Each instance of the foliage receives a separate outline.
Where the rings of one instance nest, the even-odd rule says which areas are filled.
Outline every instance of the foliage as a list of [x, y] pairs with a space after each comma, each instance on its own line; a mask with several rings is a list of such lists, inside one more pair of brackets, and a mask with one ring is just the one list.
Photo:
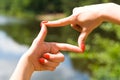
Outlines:
[[9, 36], [10, 36], [16, 41], [21, 44], [31, 45], [32, 42], [37, 35], [37, 33], [38, 33], [40, 29], [39, 24], [40, 23], [35, 20], [29, 20], [28, 22], [24, 20], [23, 19], [24, 22], [22, 24], [20, 23], [8, 24], [4, 26], [0, 26], [0, 29], [4, 30], [4, 32], [5, 30], [8, 35]]
[[[0, 0], [0, 13], [3, 13], [7, 15], [19, 17], [23, 17], [23, 18], [27, 16], [30, 17], [30, 15], [44, 13], [60, 13], [64, 12], [70, 14], [72, 9], [74, 8], [74, 7], [87, 5], [100, 3], [112, 1], [110, 0]], [[29, 15], [26, 15], [27, 14]]]
[[[104, 38], [98, 34], [95, 34], [94, 40], [89, 39], [92, 43], [91, 45], [87, 44], [86, 49], [86, 53], [85, 51], [84, 55], [78, 54], [78, 55], [71, 53], [70, 56], [71, 56], [73, 60], [73, 64], [76, 64], [77, 65], [77, 69], [84, 72], [88, 72], [88, 70], [91, 76], [91, 80], [119, 80], [120, 78], [119, 73], [120, 75], [120, 53], [119, 55], [120, 51], [120, 42], [119, 42], [120, 40], [119, 37], [120, 39], [119, 33], [120, 35], [120, 31], [117, 30], [120, 30], [120, 26], [118, 25], [117, 25], [110, 23], [106, 23], [101, 26], [101, 28], [107, 31], [115, 31], [117, 36], [118, 37], [119, 41], [110, 39], [104, 37]], [[78, 64], [78, 60], [79, 60], [80, 64]], [[92, 36], [94, 35], [92, 34], [91, 34]], [[92, 47], [93, 49], [90, 48]], [[77, 61], [74, 60], [76, 60], [77, 58]], [[108, 26], [109, 24], [109, 28]], [[74, 67], [76, 67], [75, 65]], [[93, 41], [95, 42], [92, 42]]]
[[[113, 23], [108, 23], [104, 22], [101, 26], [93, 31], [89, 36], [86, 42], [86, 53], [85, 51], [84, 55], [80, 54], [77, 55], [72, 53], [70, 55], [72, 59], [74, 66], [75, 64], [76, 69], [85, 72], [89, 72], [92, 77], [91, 76], [91, 80], [119, 80], [120, 78], [119, 76], [120, 72], [120, 27], [119, 25], [111, 24]], [[0, 0], [0, 13], [5, 15], [14, 16], [21, 18], [30, 19], [36, 17], [34, 16], [38, 14], [53, 13], [65, 13], [68, 15], [70, 15], [72, 13], [72, 9], [75, 7], [88, 5], [93, 4], [103, 3], [108, 2], [114, 2], [118, 4], [120, 3], [120, 0]], [[0, 28], [4, 30], [10, 35], [17, 41], [22, 44], [24, 43], [25, 44], [30, 45], [33, 40], [36, 36], [40, 29], [39, 28], [39, 21], [35, 21], [34, 19], [29, 21], [25, 24], [20, 24], [8, 25], [4, 27], [0, 27]], [[65, 42], [77, 45], [77, 39], [79, 35], [79, 33], [68, 26], [67, 27], [57, 28], [49, 28], [48, 31], [48, 35], [46, 39], [46, 41], [50, 41]], [[80, 64], [77, 63], [79, 62]]]

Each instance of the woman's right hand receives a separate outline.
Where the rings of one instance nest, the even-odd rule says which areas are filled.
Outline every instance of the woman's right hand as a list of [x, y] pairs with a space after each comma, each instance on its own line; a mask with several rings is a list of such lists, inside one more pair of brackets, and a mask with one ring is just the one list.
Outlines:
[[46, 24], [45, 22], [46, 26], [51, 27], [57, 27], [64, 26], [70, 24], [72, 27], [73, 28], [78, 31], [81, 32], [79, 37], [78, 38], [78, 44], [82, 49], [81, 45], [84, 44], [85, 41], [89, 34], [96, 28], [104, 21], [110, 21], [115, 23], [119, 23], [120, 25], [120, 15], [119, 17], [120, 11], [120, 6], [116, 4], [112, 3], [104, 3], [104, 4], [88, 5], [90, 6], [77, 7], [73, 9], [73, 14], [68, 17], [54, 21], [48, 21]]

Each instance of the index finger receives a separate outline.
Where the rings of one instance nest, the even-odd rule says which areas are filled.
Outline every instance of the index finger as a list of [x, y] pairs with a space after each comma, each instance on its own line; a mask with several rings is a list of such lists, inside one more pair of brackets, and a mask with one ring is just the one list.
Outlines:
[[54, 21], [49, 21], [46, 23], [45, 24], [46, 26], [51, 27], [56, 27], [65, 26], [71, 24], [74, 19], [74, 16], [72, 14], [71, 16], [64, 18]]
[[41, 22], [41, 29], [36, 39], [38, 39], [38, 42], [43, 42], [47, 34], [47, 28], [43, 22]]
[[56, 42], [52, 43], [54, 47], [55, 46], [59, 49], [57, 50], [64, 51], [70, 51], [79, 53], [83, 53], [82, 49], [80, 47], [69, 44], [65, 43], [54, 43]]

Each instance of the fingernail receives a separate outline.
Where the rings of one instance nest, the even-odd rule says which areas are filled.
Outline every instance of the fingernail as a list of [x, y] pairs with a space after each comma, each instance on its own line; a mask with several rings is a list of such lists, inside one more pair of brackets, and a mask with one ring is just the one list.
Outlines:
[[81, 44], [82, 53], [83, 52], [85, 51], [85, 45], [83, 41]]
[[43, 23], [47, 23], [49, 21], [41, 21], [40, 26], [41, 28], [42, 24]]
[[47, 23], [49, 21], [42, 21], [42, 23]]
[[45, 59], [44, 58], [40, 58], [39, 61], [42, 65], [43, 64], [45, 63]]
[[50, 59], [50, 55], [46, 54], [44, 54], [43, 57], [47, 59]]

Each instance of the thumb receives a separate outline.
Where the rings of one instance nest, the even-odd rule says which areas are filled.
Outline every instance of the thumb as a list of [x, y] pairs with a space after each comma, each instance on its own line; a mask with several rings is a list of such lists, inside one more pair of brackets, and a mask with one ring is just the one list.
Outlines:
[[85, 50], [85, 41], [88, 35], [88, 33], [83, 31], [82, 31], [78, 38], [78, 45], [81, 49], [83, 53]]

